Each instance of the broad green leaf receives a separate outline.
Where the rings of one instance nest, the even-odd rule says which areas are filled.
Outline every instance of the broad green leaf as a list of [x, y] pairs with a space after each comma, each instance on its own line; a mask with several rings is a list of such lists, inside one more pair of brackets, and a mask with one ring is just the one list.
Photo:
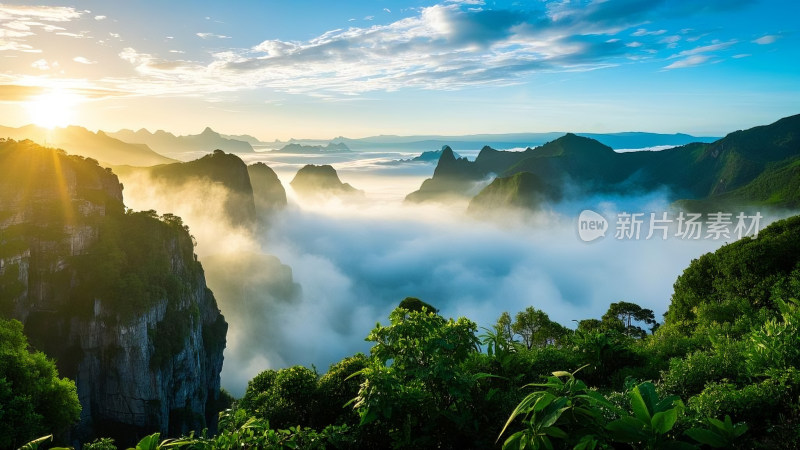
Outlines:
[[513, 434], [504, 442], [502, 446], [503, 450], [519, 448], [519, 442], [521, 438], [524, 433], [522, 430], [518, 432]]
[[134, 450], [158, 450], [158, 445], [160, 437], [160, 433], [155, 433], [151, 435], [146, 436], [139, 441], [136, 446]]
[[[727, 424], [717, 419], [709, 417], [707, 420], [712, 426], [722, 431], [726, 431], [733, 428], [728, 428]], [[729, 415], [725, 417], [729, 418]]]
[[654, 431], [659, 434], [665, 434], [671, 430], [676, 422], [678, 417], [677, 412], [677, 407], [669, 410], [656, 413], [653, 417], [651, 423]]
[[637, 418], [644, 423], [649, 424], [651, 421], [651, 415], [648, 408], [646, 403], [640, 391], [638, 386], [630, 391], [631, 402], [631, 406], [636, 417]]
[[555, 396], [549, 393], [543, 393], [535, 403], [533, 406], [533, 411], [541, 411], [553, 402], [556, 398]]
[[658, 412], [665, 411], [670, 408], [675, 407], [683, 408], [683, 403], [678, 395], [672, 395], [665, 398], [657, 402], [652, 412]]
[[650, 382], [643, 382], [636, 387], [635, 390], [638, 390], [647, 408], [649, 417], [656, 412], [660, 412], [659, 411], [656, 406], [659, 404], [659, 400], [655, 390], [655, 386]]
[[632, 443], [642, 441], [648, 438], [648, 434], [644, 432], [645, 424], [635, 417], [627, 416], [620, 419], [613, 421], [606, 426], [606, 429], [610, 431], [614, 440], [620, 442]]

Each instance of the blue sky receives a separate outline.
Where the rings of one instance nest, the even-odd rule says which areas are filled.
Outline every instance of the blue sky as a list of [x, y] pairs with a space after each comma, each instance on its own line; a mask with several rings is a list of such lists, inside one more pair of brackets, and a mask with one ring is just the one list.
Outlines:
[[159, 128], [181, 133], [197, 133], [207, 125], [226, 133], [250, 133], [262, 139], [356, 137], [379, 134], [452, 134], [551, 131], [611, 132], [618, 131], [685, 132], [711, 136], [770, 122], [800, 112], [800, 47], [798, 36], [800, 5], [791, 1], [710, 0], [705, 2], [640, 0], [487, 2], [477, 1], [396, 1], [322, 2], [303, 0], [222, 2], [200, 1], [143, 1], [17, 2], [0, 4], [0, 110], [3, 125], [17, 126], [38, 120], [26, 105], [35, 99], [47, 106], [48, 94], [69, 104], [70, 122], [96, 129]]

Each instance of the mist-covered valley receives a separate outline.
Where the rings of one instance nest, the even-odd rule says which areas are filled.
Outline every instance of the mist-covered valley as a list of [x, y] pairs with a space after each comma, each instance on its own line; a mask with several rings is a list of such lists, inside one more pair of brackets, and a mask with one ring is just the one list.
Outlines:
[[[672, 211], [668, 193], [662, 190], [639, 195], [601, 195], [566, 199], [537, 211], [507, 211], [485, 216], [467, 214], [467, 197], [443, 202], [411, 203], [403, 199], [433, 173], [434, 163], [387, 164], [419, 153], [411, 152], [361, 152], [344, 155], [278, 155], [268, 152], [241, 156], [246, 163], [265, 162], [274, 169], [286, 190], [288, 205], [250, 228], [231, 222], [221, 207], [229, 194], [221, 185], [195, 181], [176, 189], [144, 176], [122, 176], [127, 206], [134, 209], [154, 209], [182, 216], [196, 239], [199, 258], [230, 327], [221, 384], [235, 395], [241, 395], [249, 380], [262, 371], [296, 365], [315, 366], [323, 373], [329, 364], [370, 347], [364, 340], [374, 324], [384, 320], [405, 296], [417, 297], [436, 306], [445, 317], [465, 316], [489, 328], [505, 310], [513, 314], [531, 305], [546, 312], [553, 320], [572, 328], [582, 319], [601, 317], [611, 302], [630, 301], [655, 311], [658, 318], [667, 309], [674, 281], [691, 260], [724, 244], [726, 240], [667, 238], [646, 238], [646, 227], [639, 239], [615, 239], [613, 228], [598, 242], [583, 242], [578, 235], [577, 217], [584, 208], [598, 211], [610, 220], [623, 211], [647, 213]], [[298, 195], [290, 184], [297, 171], [307, 163], [333, 165], [342, 180], [365, 192], [363, 196]], [[458, 152], [473, 161], [479, 150]], [[476, 182], [475, 193], [491, 181]], [[761, 228], [772, 219], [764, 218]]]

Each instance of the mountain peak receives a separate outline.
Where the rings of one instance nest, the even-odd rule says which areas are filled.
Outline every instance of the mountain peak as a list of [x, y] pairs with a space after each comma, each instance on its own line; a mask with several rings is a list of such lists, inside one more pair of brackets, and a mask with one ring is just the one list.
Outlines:
[[444, 145], [441, 149], [441, 155], [439, 161], [439, 163], [446, 162], [452, 162], [456, 161], [456, 159], [453, 151], [450, 146], [446, 145]]
[[202, 135], [208, 136], [211, 135], [218, 135], [218, 133], [217, 133], [209, 127], [207, 126], [203, 131], [201, 134]]

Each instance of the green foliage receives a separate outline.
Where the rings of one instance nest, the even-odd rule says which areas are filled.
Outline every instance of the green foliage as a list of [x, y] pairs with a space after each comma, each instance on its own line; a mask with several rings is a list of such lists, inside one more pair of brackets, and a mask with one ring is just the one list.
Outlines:
[[319, 400], [317, 392], [317, 373], [302, 366], [293, 367], [277, 370], [267, 370], [258, 375], [249, 383], [245, 394], [240, 403], [241, 407], [251, 413], [254, 417], [268, 421], [278, 427], [286, 427], [299, 424], [308, 426], [315, 424], [314, 415], [319, 407]]
[[613, 405], [601, 395], [591, 390], [581, 381], [576, 379], [571, 372], [554, 372], [545, 383], [528, 385], [528, 386], [546, 388], [534, 392], [525, 397], [510, 415], [498, 438], [502, 436], [517, 417], [521, 418], [523, 429], [509, 436], [503, 444], [503, 449], [525, 448], [540, 449], [554, 449], [553, 439], [565, 440], [566, 446], [584, 446], [581, 448], [592, 448], [596, 443], [595, 434], [599, 432], [603, 417], [603, 409], [614, 409]]
[[579, 355], [580, 363], [587, 366], [584, 372], [585, 377], [591, 384], [603, 385], [619, 381], [612, 378], [613, 374], [625, 367], [633, 365], [637, 362], [636, 354], [630, 351], [631, 339], [620, 333], [612, 331], [606, 332], [586, 332], [576, 331], [572, 338], [573, 342], [572, 350]]
[[220, 414], [218, 435], [212, 437], [191, 435], [175, 439], [167, 439], [159, 442], [161, 435], [157, 433], [143, 438], [133, 450], [158, 450], [167, 449], [190, 450], [220, 450], [253, 449], [275, 450], [298, 449], [321, 450], [343, 448], [353, 448], [353, 442], [349, 436], [349, 429], [346, 425], [338, 426], [329, 426], [319, 432], [309, 428], [293, 427], [286, 429], [273, 429], [266, 420], [249, 417], [243, 409], [225, 411]]
[[760, 375], [771, 370], [783, 370], [800, 366], [800, 307], [795, 303], [787, 303], [777, 300], [777, 305], [781, 312], [781, 320], [773, 319], [769, 320], [759, 328], [753, 330], [749, 335], [747, 358], [748, 371], [752, 375]]
[[[73, 264], [78, 273], [79, 283], [73, 295], [75, 300], [71, 306], [84, 314], [91, 314], [94, 299], [102, 299], [105, 309], [123, 317], [129, 317], [148, 308], [165, 298], [175, 305], [190, 288], [189, 283], [201, 269], [194, 257], [191, 237], [178, 217], [170, 215], [158, 217], [154, 211], [134, 212], [129, 211], [125, 214], [110, 215], [100, 224], [98, 240], [86, 254], [74, 257]], [[180, 256], [189, 273], [175, 273], [172, 266], [176, 246], [181, 251]]]
[[655, 386], [650, 382], [645, 382], [631, 389], [629, 393], [631, 407], [633, 415], [622, 417], [607, 424], [606, 428], [610, 433], [612, 439], [617, 442], [636, 444], [638, 448], [646, 449], [677, 448], [682, 445], [670, 435], [685, 407], [678, 396], [670, 396], [660, 399], [656, 393]]
[[74, 382], [65, 378], [59, 378], [55, 364], [40, 352], [29, 352], [21, 323], [16, 320], [0, 320], [0, 448], [14, 448], [46, 432], [59, 433], [77, 421], [81, 410]]
[[431, 305], [415, 297], [407, 297], [401, 301], [398, 307], [411, 311], [422, 312], [426, 310], [430, 312], [436, 313], [439, 311]]
[[619, 330], [629, 337], [644, 338], [648, 332], [634, 324], [634, 322], [640, 322], [653, 327], [657, 326], [654, 314], [652, 310], [643, 308], [635, 303], [620, 301], [621, 302], [612, 303], [602, 319], [602, 324], [614, 324], [612, 325], [606, 325], [606, 329], [613, 330]]
[[738, 438], [748, 431], [748, 426], [743, 423], [734, 424], [729, 415], [726, 415], [724, 421], [712, 418], [707, 419], [708, 428], [691, 428], [684, 433], [698, 442], [709, 446], [713, 448], [732, 448]]
[[318, 380], [317, 387], [320, 404], [317, 426], [322, 426], [328, 424], [338, 425], [342, 424], [357, 425], [359, 421], [359, 417], [348, 403], [357, 396], [360, 388], [360, 377], [355, 375], [368, 366], [368, 359], [364, 354], [359, 353], [331, 365], [327, 373]]
[[735, 420], [762, 425], [777, 418], [779, 411], [787, 411], [787, 402], [792, 402], [791, 395], [796, 395], [800, 382], [799, 373], [795, 370], [781, 377], [769, 378], [762, 381], [741, 386], [728, 382], [709, 383], [703, 391], [689, 400], [689, 407], [702, 416], [718, 417], [724, 415], [731, 415]]
[[478, 340], [475, 336], [476, 324], [463, 318], [447, 320], [431, 311], [418, 312], [397, 308], [391, 313], [389, 326], [376, 325], [366, 340], [375, 342], [368, 365], [359, 373], [363, 381], [353, 405], [361, 418], [361, 425], [372, 424], [385, 432], [395, 448], [413, 448], [457, 445], [459, 433], [464, 440], [474, 417], [469, 396], [477, 381], [474, 375], [466, 372], [462, 365], [470, 355], [478, 351]]
[[568, 335], [568, 331], [561, 325], [550, 320], [548, 315], [544, 312], [533, 307], [527, 307], [525, 310], [517, 313], [514, 321], [511, 325], [511, 330], [514, 335], [519, 335], [527, 349], [534, 347], [541, 347], [561, 341]]
[[[777, 312], [776, 293], [786, 297], [800, 297], [794, 272], [800, 269], [800, 216], [796, 216], [775, 222], [760, 232], [757, 238], [745, 238], [722, 247], [715, 252], [706, 254], [693, 261], [677, 280], [674, 286], [675, 290], [666, 316], [666, 323], [685, 321], [687, 331], [693, 331], [697, 327], [707, 326], [711, 322], [731, 322], [739, 317], [752, 318], [756, 312], [763, 308]], [[704, 306], [709, 309], [702, 314]]]
[[744, 344], [738, 341], [723, 341], [712, 349], [694, 352], [683, 358], [674, 358], [670, 361], [668, 370], [662, 373], [662, 387], [668, 392], [679, 395], [685, 399], [702, 391], [706, 384], [726, 380], [739, 380], [743, 378], [745, 370], [744, 349]]
[[82, 449], [85, 450], [117, 450], [116, 446], [113, 439], [109, 438], [98, 438], [89, 443], [83, 444]]

